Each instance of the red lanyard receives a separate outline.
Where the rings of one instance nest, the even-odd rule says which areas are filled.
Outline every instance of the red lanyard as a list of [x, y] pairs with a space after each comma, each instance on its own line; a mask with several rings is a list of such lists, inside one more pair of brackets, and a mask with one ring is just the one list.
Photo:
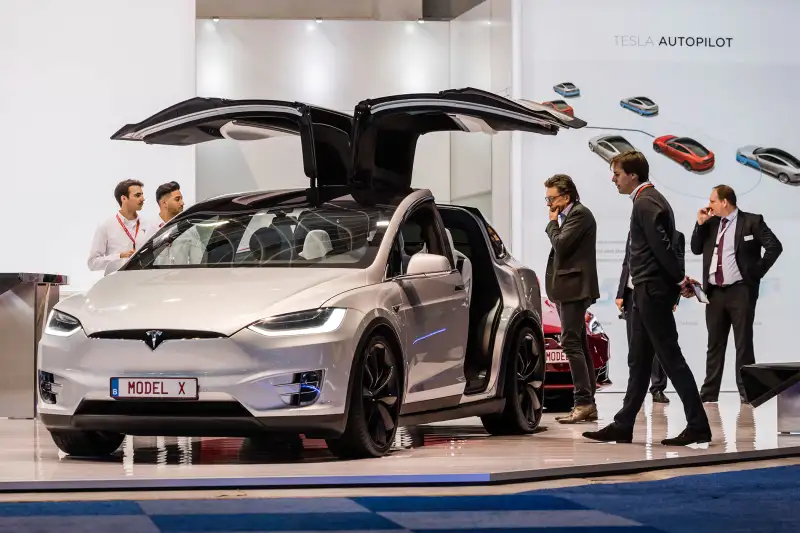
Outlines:
[[128, 229], [121, 219], [119, 215], [116, 215], [117, 220], [127, 236], [132, 241], [134, 251], [136, 248], [136, 238], [138, 234], [140, 226], [140, 220], [137, 219], [136, 224], [135, 230], [135, 234], [131, 235], [130, 231]]
[[653, 184], [652, 183], [648, 183], [641, 186], [634, 197], [634, 201], [635, 201], [644, 189], [648, 188], [653, 187]]

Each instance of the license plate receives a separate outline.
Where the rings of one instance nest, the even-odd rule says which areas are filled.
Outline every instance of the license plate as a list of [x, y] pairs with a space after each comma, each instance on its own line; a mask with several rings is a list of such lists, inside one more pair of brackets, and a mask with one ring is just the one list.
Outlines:
[[111, 378], [111, 397], [115, 399], [175, 399], [198, 400], [198, 385], [197, 378], [132, 378]]
[[546, 363], [568, 363], [567, 357], [563, 350], [559, 349], [555, 349], [553, 350], [546, 350]]

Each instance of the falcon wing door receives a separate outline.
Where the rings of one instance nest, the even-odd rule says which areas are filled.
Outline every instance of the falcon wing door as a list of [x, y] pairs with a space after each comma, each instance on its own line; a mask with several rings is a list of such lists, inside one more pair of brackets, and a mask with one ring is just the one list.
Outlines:
[[230, 100], [218, 98], [203, 98], [197, 97], [171, 106], [138, 123], [124, 126], [110, 138], [117, 140], [141, 141], [150, 144], [185, 146], [221, 139], [230, 139], [244, 142], [288, 135], [299, 136], [302, 144], [304, 169], [305, 173], [312, 181], [312, 185], [345, 185], [349, 174], [352, 118], [346, 114], [302, 103], [270, 100]]
[[469, 88], [430, 93], [398, 95], [362, 101], [355, 108], [352, 143], [353, 155], [352, 169], [354, 185], [402, 191], [410, 189], [417, 140], [421, 134], [440, 131], [460, 131], [493, 134], [500, 131], [520, 131], [551, 135], [555, 135], [560, 128], [583, 128], [587, 122], [562, 113], [551, 107], [528, 101], [516, 101], [485, 91]]

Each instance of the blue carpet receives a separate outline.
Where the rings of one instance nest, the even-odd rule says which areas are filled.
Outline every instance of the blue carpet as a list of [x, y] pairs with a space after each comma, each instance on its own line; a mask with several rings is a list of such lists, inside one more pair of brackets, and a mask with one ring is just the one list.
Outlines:
[[171, 500], [70, 502], [0, 503], [0, 532], [27, 533], [47, 531], [93, 533], [285, 532], [314, 531], [445, 533], [501, 533], [528, 531], [559, 533], [599, 532], [604, 533], [711, 533], [722, 532], [775, 533], [800, 531], [800, 513], [793, 509], [800, 496], [800, 467], [791, 466], [747, 471], [682, 477], [661, 481], [586, 486], [498, 496], [426, 497], [293, 498], [189, 500]]

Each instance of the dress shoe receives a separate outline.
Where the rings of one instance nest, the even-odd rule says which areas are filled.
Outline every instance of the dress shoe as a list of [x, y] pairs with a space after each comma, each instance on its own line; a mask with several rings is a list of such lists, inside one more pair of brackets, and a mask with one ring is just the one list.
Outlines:
[[633, 432], [632, 428], [626, 429], [615, 423], [613, 423], [600, 430], [596, 431], [584, 432], [583, 437], [596, 441], [607, 442], [630, 443], [632, 442], [632, 436]]
[[662, 403], [666, 404], [670, 403], [670, 400], [668, 399], [663, 391], [657, 391], [652, 394], [653, 402], [656, 403]]
[[673, 438], [669, 438], [662, 440], [662, 445], [669, 446], [684, 446], [696, 443], [707, 443], [711, 442], [711, 434], [710, 429], [701, 431], [688, 428], [686, 428], [677, 436]]
[[562, 424], [571, 424], [583, 422], [592, 422], [597, 420], [598, 416], [597, 410], [595, 404], [591, 404], [587, 405], [576, 405], [567, 416], [557, 418], [558, 422]]

